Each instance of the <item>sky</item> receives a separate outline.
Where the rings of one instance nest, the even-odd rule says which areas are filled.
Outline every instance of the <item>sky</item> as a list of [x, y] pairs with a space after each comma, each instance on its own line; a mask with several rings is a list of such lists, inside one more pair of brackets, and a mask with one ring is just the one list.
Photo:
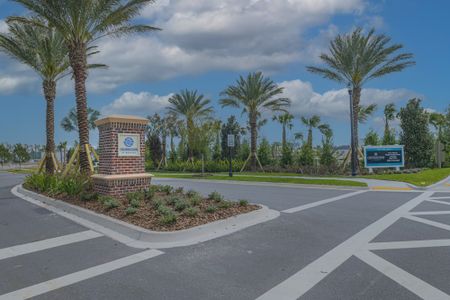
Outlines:
[[[307, 72], [305, 66], [320, 65], [319, 55], [328, 51], [329, 42], [338, 34], [344, 34], [359, 26], [366, 29], [375, 28], [376, 32], [389, 35], [394, 42], [404, 44], [404, 51], [413, 53], [417, 65], [404, 71], [374, 80], [365, 85], [362, 94], [362, 104], [378, 103], [378, 111], [361, 129], [361, 137], [371, 128], [382, 134], [382, 109], [385, 104], [393, 102], [400, 108], [410, 99], [416, 97], [423, 99], [423, 107], [442, 112], [450, 103], [448, 70], [450, 66], [450, 19], [448, 15], [450, 0], [393, 0], [389, 1], [351, 0], [160, 0], [145, 8], [136, 22], [161, 27], [162, 31], [116, 39], [108, 38], [98, 41], [99, 52], [90, 62], [107, 64], [109, 69], [91, 71], [87, 82], [88, 104], [103, 114], [128, 114], [146, 116], [155, 113], [164, 113], [171, 95], [183, 89], [195, 89], [211, 100], [215, 109], [215, 117], [224, 121], [231, 115], [236, 115], [244, 126], [245, 119], [240, 110], [219, 107], [220, 92], [235, 82], [238, 77], [259, 70], [285, 88], [283, 93], [293, 101], [289, 111], [296, 116], [290, 138], [297, 132], [305, 132], [306, 128], [300, 122], [300, 116], [320, 115], [323, 122], [330, 124], [334, 131], [334, 140], [337, 145], [349, 144], [348, 95], [344, 86]], [[40, 79], [25, 66], [0, 53], [0, 143], [45, 144], [45, 102], [42, 96]], [[64, 132], [59, 125], [61, 120], [75, 104], [72, 80], [68, 77], [58, 83], [56, 109], [56, 141], [73, 141], [77, 135]], [[0, 0], [0, 32], [6, 32], [5, 18], [11, 15], [23, 15], [28, 13], [12, 1]], [[270, 121], [262, 130], [260, 136], [278, 142], [281, 137], [280, 125]], [[92, 145], [98, 143], [98, 132], [92, 131], [91, 136]], [[320, 135], [315, 133], [315, 143], [320, 142]]]

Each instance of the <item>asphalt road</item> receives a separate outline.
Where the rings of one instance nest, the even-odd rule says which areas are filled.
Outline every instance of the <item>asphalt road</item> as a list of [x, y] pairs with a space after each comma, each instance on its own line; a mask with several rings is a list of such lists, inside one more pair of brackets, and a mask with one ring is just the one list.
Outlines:
[[128, 247], [14, 196], [9, 192], [13, 186], [21, 182], [22, 176], [0, 173], [0, 299], [111, 299], [258, 299], [395, 299], [450, 299], [450, 193], [387, 192], [299, 187], [293, 188], [264, 185], [201, 182], [167, 179], [155, 182], [196, 189], [206, 194], [216, 189], [230, 199], [247, 199], [283, 212], [278, 218], [214, 240], [188, 247], [164, 249], [162, 253]]

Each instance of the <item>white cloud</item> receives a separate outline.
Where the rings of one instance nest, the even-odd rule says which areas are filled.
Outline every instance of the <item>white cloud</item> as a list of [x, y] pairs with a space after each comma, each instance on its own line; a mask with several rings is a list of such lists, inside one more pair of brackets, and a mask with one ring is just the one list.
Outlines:
[[168, 105], [168, 99], [173, 95], [171, 94], [164, 96], [155, 95], [148, 92], [142, 92], [137, 94], [132, 92], [126, 92], [116, 100], [100, 109], [103, 116], [114, 114], [127, 114], [144, 116], [151, 115], [155, 113], [159, 113], [163, 111]]
[[0, 20], [0, 33], [4, 33], [8, 32], [8, 27], [5, 21], [4, 20]]
[[[285, 89], [284, 94], [292, 100], [292, 105], [290, 111], [297, 116], [317, 114], [323, 116], [338, 118], [347, 118], [349, 109], [349, 97], [347, 89], [333, 90], [328, 91], [322, 94], [315, 92], [310, 82], [304, 82], [300, 80], [293, 80], [280, 83]], [[370, 89], [363, 89], [361, 96], [361, 103], [366, 105], [374, 103], [381, 107], [388, 103], [401, 101], [407, 99], [421, 96], [416, 93], [406, 89], [398, 89], [390, 90]]]
[[9, 94], [19, 90], [24, 90], [22, 89], [29, 87], [31, 83], [32, 84], [34, 83], [35, 79], [31, 77], [23, 76], [2, 76], [0, 73], [0, 94]]
[[111, 89], [125, 82], [138, 81], [147, 82], [214, 70], [237, 71], [247, 71], [260, 70], [271, 71], [294, 62], [310, 63], [315, 61], [319, 53], [325, 50], [331, 37], [337, 33], [337, 28], [331, 24], [327, 29], [320, 30], [317, 35], [311, 35], [311, 29], [325, 25], [336, 14], [359, 14], [364, 8], [364, 0], [199, 0], [195, 1], [175, 0], [164, 0], [148, 6], [144, 11], [142, 21], [163, 28], [160, 32], [120, 39], [104, 40], [100, 46], [101, 53], [94, 60], [109, 65], [109, 70], [92, 73], [99, 91]]

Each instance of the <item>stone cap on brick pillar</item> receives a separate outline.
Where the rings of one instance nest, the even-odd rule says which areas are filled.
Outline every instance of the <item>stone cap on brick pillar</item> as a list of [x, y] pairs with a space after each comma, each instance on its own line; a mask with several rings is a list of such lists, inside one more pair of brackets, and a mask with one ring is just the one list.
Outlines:
[[126, 115], [110, 115], [106, 117], [95, 121], [95, 126], [99, 126], [110, 123], [131, 123], [136, 124], [147, 125], [150, 121], [146, 118], [141, 117]]

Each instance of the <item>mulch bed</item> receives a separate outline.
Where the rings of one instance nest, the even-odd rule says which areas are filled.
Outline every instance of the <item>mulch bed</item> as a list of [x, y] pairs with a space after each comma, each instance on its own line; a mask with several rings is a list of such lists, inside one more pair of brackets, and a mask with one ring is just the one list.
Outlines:
[[[134, 214], [127, 215], [125, 211], [129, 205], [128, 200], [124, 199], [118, 200], [120, 205], [116, 208], [108, 209], [100, 202], [96, 200], [87, 201], [83, 201], [76, 197], [69, 197], [64, 194], [50, 197], [64, 201], [68, 203], [82, 207], [93, 211], [102, 214], [154, 231], [162, 231], [162, 232], [182, 230], [224, 219], [253, 211], [261, 208], [260, 206], [250, 204], [242, 206], [235, 202], [230, 202], [230, 207], [226, 208], [219, 208], [219, 203], [209, 199], [202, 199], [196, 207], [199, 211], [196, 216], [188, 216], [181, 212], [176, 212], [177, 219], [175, 223], [171, 224], [163, 224], [160, 220], [161, 216], [156, 209], [153, 208], [152, 203], [146, 201], [142, 201], [140, 206]], [[213, 212], [207, 212], [206, 208], [212, 205], [217, 206], [217, 211]], [[162, 198], [167, 197], [165, 193], [156, 193], [156, 197]], [[173, 208], [171, 205], [166, 204], [168, 207]]]

